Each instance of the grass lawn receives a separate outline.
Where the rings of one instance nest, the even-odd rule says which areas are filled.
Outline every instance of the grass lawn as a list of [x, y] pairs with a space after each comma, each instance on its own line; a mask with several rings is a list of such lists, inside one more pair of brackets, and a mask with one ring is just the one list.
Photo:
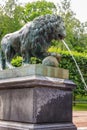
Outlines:
[[[76, 101], [78, 102], [79, 101], [83, 102], [81, 103], [79, 102], [78, 104], [77, 102], [75, 106], [73, 106], [73, 110], [83, 111], [87, 111], [87, 102], [86, 104], [87, 100], [87, 96], [80, 96], [80, 95], [76, 97]], [[85, 104], [84, 102], [85, 100]]]
[[73, 106], [73, 110], [82, 111], [87, 111], [87, 104], [75, 104], [77, 105]]

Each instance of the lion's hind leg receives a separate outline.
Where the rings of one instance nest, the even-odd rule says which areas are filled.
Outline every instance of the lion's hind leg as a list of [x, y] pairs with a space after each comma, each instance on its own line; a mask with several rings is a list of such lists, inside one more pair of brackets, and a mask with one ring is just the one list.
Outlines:
[[0, 63], [1, 61], [0, 66], [0, 70], [2, 70], [6, 68], [6, 63], [5, 54], [1, 49], [0, 58]]
[[[11, 64], [11, 61], [13, 57], [13, 50], [10, 49], [13, 49], [9, 46], [8, 45], [4, 53], [3, 54], [3, 67], [4, 65], [3, 69], [9, 68], [11, 68], [9, 69], [14, 68]], [[5, 61], [5, 66], [4, 64]]]
[[[6, 67], [11, 69], [14, 68], [15, 68], [15, 67], [11, 65], [11, 61], [13, 57], [13, 51], [10, 50], [12, 49], [8, 50], [7, 51], [5, 55], [6, 55]], [[12, 53], [11, 54], [11, 52], [12, 52]]]

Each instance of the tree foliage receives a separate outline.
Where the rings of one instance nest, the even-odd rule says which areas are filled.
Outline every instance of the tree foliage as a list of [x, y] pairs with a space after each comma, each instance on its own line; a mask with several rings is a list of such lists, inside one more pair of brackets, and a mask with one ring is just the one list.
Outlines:
[[[65, 40], [68, 45], [71, 49], [72, 50], [81, 52], [85, 52], [83, 51], [87, 52], [87, 34], [85, 30], [85, 27], [87, 27], [86, 23], [82, 23], [76, 18], [74, 13], [71, 9], [71, 5], [70, 0], [62, 0], [61, 4], [60, 5], [58, 4], [57, 6], [58, 10], [58, 14], [59, 14], [63, 17], [65, 24], [67, 36], [66, 36]], [[65, 49], [64, 45], [61, 45], [59, 44], [62, 49]]]
[[8, 0], [5, 5], [6, 6], [0, 6], [0, 41], [1, 39], [5, 34], [13, 32], [17, 30], [22, 26], [21, 21], [22, 23], [22, 15], [23, 7], [20, 6], [16, 4], [14, 0]]
[[34, 18], [39, 16], [42, 15], [51, 14], [55, 12], [56, 10], [56, 5], [55, 7], [54, 3], [45, 1], [46, 0], [41, 0], [43, 1], [38, 1], [30, 3], [27, 3], [24, 8], [23, 15], [23, 20], [26, 22], [33, 20]]
[[28, 2], [25, 6], [17, 5], [19, 4], [15, 1], [17, 0], [7, 0], [7, 3], [6, 1], [5, 6], [1, 6], [0, 4], [0, 41], [1, 39], [5, 34], [13, 32], [21, 28], [25, 23], [30, 21], [34, 19], [36, 17], [41, 15], [50, 14], [54, 13], [56, 9], [56, 6], [51, 2], [46, 2], [45, 0], [29, 3]]

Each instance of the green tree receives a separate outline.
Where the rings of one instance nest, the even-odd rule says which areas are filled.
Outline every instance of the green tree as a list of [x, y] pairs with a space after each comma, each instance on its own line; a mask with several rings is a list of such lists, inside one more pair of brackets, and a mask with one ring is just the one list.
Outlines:
[[0, 41], [1, 39], [5, 34], [13, 32], [21, 28], [21, 26], [22, 26], [27, 22], [31, 21], [32, 20], [36, 17], [42, 15], [55, 13], [56, 11], [56, 5], [55, 7], [54, 3], [50, 2], [46, 2], [45, 0], [29, 3], [28, 2], [25, 6], [21, 6], [17, 3], [19, 2], [15, 0], [7, 0], [7, 2], [6, 2], [4, 7], [0, 6]]
[[[85, 50], [86, 52], [87, 48], [87, 35], [85, 30], [85, 26], [86, 28], [87, 26], [85, 23], [82, 23], [76, 18], [74, 13], [71, 9], [71, 4], [70, 0], [62, 0], [60, 5], [58, 4], [57, 6], [58, 14], [62, 16], [64, 20], [66, 29], [66, 33], [67, 35], [65, 39], [66, 42], [71, 49], [71, 50], [83, 52]], [[63, 49], [65, 49], [65, 46], [64, 45], [60, 43], [59, 46], [60, 47]]]
[[28, 3], [26, 4], [23, 12], [23, 17], [24, 15], [23, 19], [25, 23], [29, 21], [31, 21], [36, 17], [41, 16], [39, 15], [51, 14], [56, 12], [56, 5], [55, 7], [54, 3], [45, 1], [46, 0], [41, 0], [43, 1], [38, 1], [30, 3]]
[[5, 34], [13, 32], [19, 29], [22, 25], [22, 17], [23, 7], [22, 7], [18, 5], [17, 4], [14, 0], [8, 0], [5, 4], [5, 6], [4, 7], [0, 6], [0, 41], [1, 39]]

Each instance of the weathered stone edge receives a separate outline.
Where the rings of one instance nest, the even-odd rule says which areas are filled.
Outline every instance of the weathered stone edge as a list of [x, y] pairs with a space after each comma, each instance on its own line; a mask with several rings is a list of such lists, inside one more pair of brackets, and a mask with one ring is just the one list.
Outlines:
[[8, 69], [0, 71], [0, 80], [5, 79], [14, 78], [19, 77], [30, 76], [34, 75], [45, 76], [51, 77], [58, 78], [68, 79], [69, 78], [69, 74], [68, 70], [62, 68], [56, 67], [45, 66], [41, 64], [31, 64], [33, 65], [29, 65], [15, 68], [11, 69]]
[[0, 81], [0, 89], [7, 88], [17, 88], [30, 87], [34, 87], [39, 86], [50, 87], [48, 86], [53, 87], [64, 89], [74, 89], [76, 86], [72, 81], [64, 79], [56, 78], [49, 77], [43, 76], [39, 76], [35, 75], [33, 76], [20, 77], [1, 80]]
[[13, 122], [9, 121], [11, 122], [7, 121], [0, 121], [0, 127], [5, 128], [10, 128], [15, 129], [19, 130], [17, 129], [24, 130], [22, 129], [26, 130], [30, 130], [28, 129], [32, 130], [36, 129], [34, 130], [42, 130], [40, 129], [45, 130], [45, 129], [48, 130], [46, 129], [51, 130], [57, 129], [55, 130], [59, 129], [58, 130], [62, 129], [66, 130], [67, 128], [67, 130], [71, 128], [74, 130], [75, 129], [76, 130], [76, 128], [74, 124], [72, 123], [63, 123], [65, 124], [62, 123], [58, 124], [60, 123], [56, 124], [57, 123], [51, 124], [33, 124], [23, 123]]

